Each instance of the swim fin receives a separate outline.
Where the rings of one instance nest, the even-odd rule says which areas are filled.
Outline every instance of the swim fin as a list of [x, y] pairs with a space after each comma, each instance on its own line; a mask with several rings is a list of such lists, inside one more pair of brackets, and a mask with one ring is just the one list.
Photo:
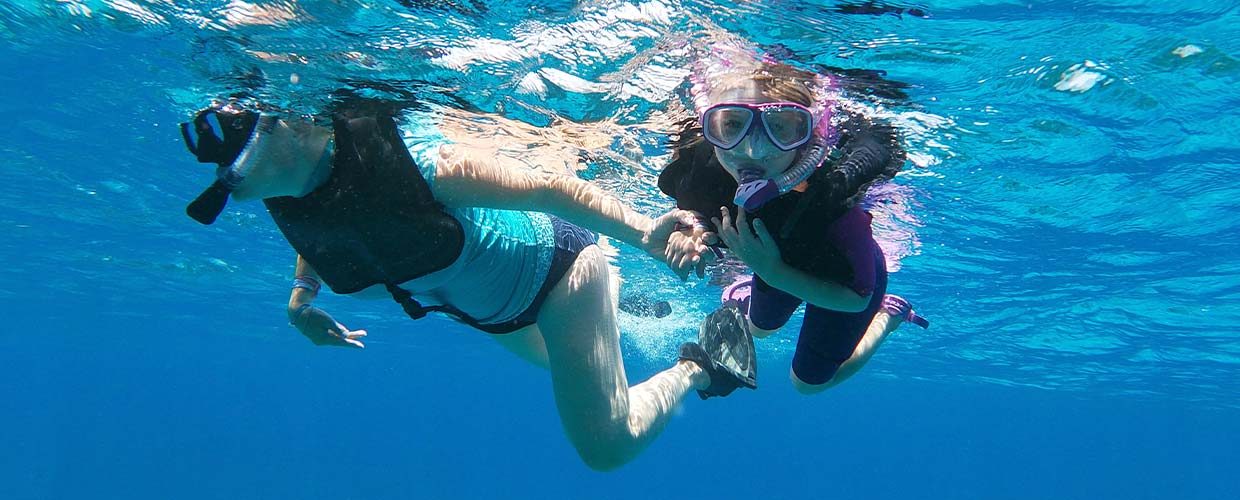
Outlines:
[[679, 359], [693, 361], [703, 368], [710, 377], [711, 383], [707, 389], [697, 391], [702, 399], [727, 396], [741, 386], [756, 390], [756, 356], [753, 339], [743, 312], [735, 301], [729, 301], [705, 318], [700, 326], [698, 343], [690, 342], [680, 346]]
[[732, 283], [723, 289], [721, 298], [721, 302], [725, 303], [731, 300], [737, 301], [742, 311], [747, 313], [754, 283], [754, 279], [753, 275], [741, 275], [736, 277]]
[[631, 294], [620, 297], [618, 305], [620, 310], [635, 316], [661, 318], [668, 316], [673, 311], [669, 302], [664, 300], [655, 300], [645, 295]]
[[928, 329], [930, 325], [929, 320], [915, 312], [908, 301], [899, 296], [891, 294], [886, 294], [883, 299], [882, 306], [885, 312], [906, 322], [910, 322], [919, 326], [924, 329]]

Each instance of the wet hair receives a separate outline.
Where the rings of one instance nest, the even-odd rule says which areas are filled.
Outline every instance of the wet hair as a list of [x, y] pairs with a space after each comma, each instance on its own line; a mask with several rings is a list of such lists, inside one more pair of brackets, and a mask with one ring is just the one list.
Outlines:
[[789, 65], [765, 61], [757, 61], [753, 68], [736, 68], [740, 70], [719, 74], [711, 86], [708, 97], [713, 102], [718, 102], [718, 96], [727, 91], [751, 85], [755, 85], [761, 94], [772, 100], [793, 102], [810, 107], [820, 104], [812, 87], [819, 77], [814, 73], [802, 70]]

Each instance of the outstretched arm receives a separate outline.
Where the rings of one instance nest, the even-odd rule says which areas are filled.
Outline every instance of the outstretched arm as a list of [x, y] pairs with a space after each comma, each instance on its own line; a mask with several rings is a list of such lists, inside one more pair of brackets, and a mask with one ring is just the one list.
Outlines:
[[449, 207], [478, 207], [543, 212], [555, 215], [572, 223], [616, 238], [667, 262], [677, 274], [683, 277], [697, 265], [701, 251], [707, 251], [700, 239], [674, 238], [671, 247], [667, 243], [677, 224], [692, 226], [692, 213], [675, 210], [657, 219], [652, 219], [634, 211], [599, 187], [572, 176], [548, 174], [504, 166], [492, 158], [481, 158], [470, 155], [467, 149], [445, 146], [441, 148], [432, 187], [435, 199]]

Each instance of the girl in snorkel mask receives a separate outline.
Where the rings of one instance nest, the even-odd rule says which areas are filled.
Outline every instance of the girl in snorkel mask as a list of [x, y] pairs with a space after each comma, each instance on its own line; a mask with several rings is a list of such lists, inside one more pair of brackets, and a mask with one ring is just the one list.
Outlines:
[[829, 111], [823, 105], [811, 110], [812, 98], [792, 87], [781, 93], [778, 88], [764, 89], [760, 75], [717, 91], [713, 104], [703, 111], [700, 122], [704, 139], [713, 146], [720, 164], [739, 184], [733, 202], [751, 213], [773, 199], [802, 185], [820, 166], [834, 137], [831, 132]]
[[884, 255], [872, 236], [869, 213], [855, 203], [873, 181], [890, 179], [903, 164], [904, 154], [894, 130], [868, 118], [833, 107], [831, 78], [754, 57], [744, 50], [717, 50], [694, 71], [692, 92], [700, 129], [683, 134], [675, 158], [660, 176], [660, 189], [677, 200], [678, 206], [702, 215], [696, 233], [709, 245], [724, 245], [755, 273], [752, 279], [742, 278], [724, 291], [725, 306], [747, 316], [746, 325], [756, 338], [766, 337], [783, 326], [803, 301], [807, 309], [790, 375], [796, 389], [814, 394], [839, 383], [860, 369], [890, 332], [906, 320], [928, 325], [902, 298], [886, 294], [887, 276]]

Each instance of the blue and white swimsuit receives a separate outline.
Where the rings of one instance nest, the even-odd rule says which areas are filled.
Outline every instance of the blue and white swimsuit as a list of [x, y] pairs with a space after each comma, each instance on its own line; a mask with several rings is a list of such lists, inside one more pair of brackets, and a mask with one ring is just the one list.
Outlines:
[[[399, 285], [424, 305], [449, 305], [470, 316], [492, 333], [505, 333], [533, 323], [537, 317], [538, 308], [548, 292], [563, 276], [581, 249], [597, 241], [594, 234], [543, 213], [470, 207], [446, 210], [462, 224], [464, 243], [459, 257], [448, 267]], [[412, 113], [405, 116], [407, 121], [402, 128], [404, 141], [426, 182], [433, 187], [440, 147], [451, 142], [440, 131], [434, 117], [424, 113]]]

